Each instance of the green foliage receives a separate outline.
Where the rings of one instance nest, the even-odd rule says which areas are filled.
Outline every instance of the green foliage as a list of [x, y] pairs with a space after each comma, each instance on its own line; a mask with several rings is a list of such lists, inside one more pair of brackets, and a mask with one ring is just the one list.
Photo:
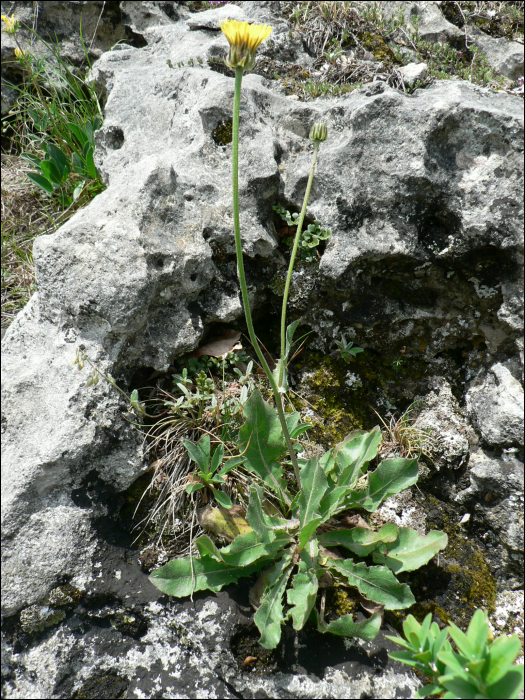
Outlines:
[[[329, 239], [332, 232], [321, 227], [319, 222], [314, 222], [313, 224], [309, 224], [307, 228], [302, 231], [299, 243], [300, 258], [310, 263], [316, 259], [315, 250], [321, 242]], [[289, 211], [278, 205], [272, 207], [275, 212], [286, 222], [289, 227], [297, 226], [299, 222], [299, 213], [290, 214]], [[293, 237], [286, 237], [285, 242], [291, 246], [293, 243]]]
[[[195, 590], [206, 588], [218, 590], [224, 585], [271, 565], [262, 576], [263, 589], [254, 620], [261, 634], [260, 644], [266, 648], [274, 648], [280, 640], [282, 624], [290, 617], [295, 629], [301, 629], [311, 618], [321, 632], [372, 639], [380, 628], [380, 616], [377, 612], [368, 620], [357, 625], [349, 614], [328, 623], [324, 620], [324, 607], [316, 609], [319, 581], [327, 572], [341, 585], [355, 588], [368, 599], [388, 609], [403, 609], [415, 603], [409, 585], [397, 582], [396, 572], [416, 569], [429, 561], [435, 554], [446, 546], [447, 538], [444, 533], [432, 532], [424, 537], [408, 528], [385, 525], [377, 532], [368, 528], [332, 529], [317, 536], [317, 527], [350, 507], [374, 512], [385, 498], [415, 484], [418, 473], [417, 461], [412, 459], [391, 459], [370, 470], [371, 462], [376, 459], [381, 441], [381, 433], [377, 427], [370, 432], [356, 431], [323, 456], [301, 461], [301, 490], [294, 494], [283, 469], [283, 458], [286, 451], [282, 428], [276, 411], [255, 391], [245, 405], [243, 413], [246, 420], [239, 433], [239, 446], [246, 469], [259, 477], [277, 501], [279, 507], [271, 506], [266, 499], [261, 486], [252, 483], [246, 517], [247, 531], [235, 538], [230, 546], [218, 549], [206, 534], [195, 542], [201, 556], [195, 560]], [[186, 596], [191, 589], [190, 558], [170, 563], [151, 574], [151, 581], [163, 591], [178, 597]], [[185, 443], [191, 457], [200, 466], [199, 483], [213, 484], [224, 453], [219, 446], [211, 456], [209, 438], [204, 437], [196, 444]], [[299, 423], [299, 414], [287, 415], [290, 434], [296, 437], [306, 426]], [[340, 559], [327, 548], [332, 545], [344, 547], [352, 554], [352, 558]], [[363, 560], [371, 555], [378, 566]]]
[[[85, 123], [83, 127], [71, 125], [76, 140], [74, 146], [77, 150], [71, 149], [71, 157], [51, 142], [45, 142], [41, 145], [46, 155], [43, 160], [34, 155], [26, 153], [21, 155], [22, 159], [32, 164], [35, 168], [35, 172], [28, 172], [27, 177], [49, 196], [57, 193], [61, 207], [67, 208], [81, 196], [86, 187], [101, 178], [94, 163], [93, 155], [95, 147], [93, 133], [101, 126], [102, 120], [98, 117]], [[33, 120], [38, 130], [45, 131], [48, 125], [39, 121], [37, 115], [33, 113]]]
[[224, 466], [219, 470], [223, 462], [225, 450], [223, 445], [219, 443], [212, 455], [211, 450], [210, 436], [206, 434], [196, 443], [186, 440], [182, 440], [191, 460], [197, 463], [200, 470], [193, 475], [194, 481], [186, 487], [186, 492], [190, 494], [196, 491], [207, 487], [212, 491], [216, 501], [224, 508], [231, 508], [233, 504], [227, 495], [216, 487], [225, 483], [225, 477], [229, 471], [243, 463], [244, 459], [239, 457], [228, 460]]
[[343, 335], [340, 343], [336, 341], [336, 344], [339, 349], [341, 353], [341, 357], [345, 362], [350, 363], [356, 356], [358, 354], [364, 351], [362, 348], [357, 347], [353, 347], [353, 341], [348, 341], [347, 343], [345, 336]]
[[37, 41], [44, 45], [48, 56], [39, 59], [28, 50], [24, 51], [19, 44], [16, 51], [17, 61], [25, 76], [22, 85], [8, 85], [19, 93], [18, 99], [9, 112], [8, 118], [15, 135], [13, 139], [22, 152], [22, 158], [34, 166], [36, 171], [28, 173], [29, 180], [49, 196], [55, 196], [61, 208], [68, 208], [77, 202], [80, 207], [103, 190], [104, 186], [94, 163], [94, 132], [102, 125], [102, 116], [94, 85], [87, 82], [87, 69], [89, 61], [85, 45], [86, 77], [74, 66], [62, 58], [59, 45], [45, 42], [29, 27], [25, 27]]
[[[520, 642], [518, 636], [500, 637], [493, 642], [486, 612], [477, 609], [465, 634], [452, 623], [441, 631], [435, 622], [431, 623], [432, 614], [428, 614], [421, 625], [410, 614], [403, 623], [405, 639], [398, 637], [387, 638], [403, 647], [404, 651], [389, 654], [390, 658], [412, 666], [430, 677], [433, 681], [419, 690], [416, 696], [421, 698], [444, 692], [443, 698], [475, 698], [480, 699], [517, 698], [523, 685], [523, 666], [512, 666], [520, 651]], [[456, 647], [456, 652], [448, 640], [450, 636]]]
[[[233, 351], [221, 358], [203, 356], [199, 358], [191, 358], [187, 360], [187, 366], [182, 369], [181, 373], [172, 375], [173, 379], [173, 400], [164, 402], [165, 406], [170, 408], [173, 413], [182, 418], [190, 418], [197, 421], [206, 413], [215, 414], [224, 426], [226, 433], [230, 433], [230, 428], [236, 424], [241, 415], [242, 410], [255, 386], [253, 378], [253, 363], [244, 351]], [[237, 393], [226, 394], [224, 390], [226, 372], [233, 376], [234, 385], [238, 388]], [[222, 381], [223, 391], [221, 397], [217, 389], [215, 380], [206, 373], [222, 370]], [[244, 372], [235, 365], [243, 363], [249, 360]]]

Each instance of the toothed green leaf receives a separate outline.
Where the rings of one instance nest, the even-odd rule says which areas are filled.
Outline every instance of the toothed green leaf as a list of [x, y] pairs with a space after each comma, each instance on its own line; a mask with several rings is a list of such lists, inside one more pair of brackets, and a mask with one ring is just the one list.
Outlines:
[[367, 567], [363, 562], [356, 564], [349, 559], [345, 560], [328, 559], [328, 568], [340, 574], [345, 578], [349, 585], [357, 587], [360, 593], [366, 598], [382, 605], [387, 609], [404, 609], [414, 604], [415, 600], [407, 584], [400, 584], [388, 567], [380, 566]]
[[398, 533], [398, 529], [396, 525], [391, 523], [387, 523], [377, 532], [373, 530], [362, 527], [357, 527], [350, 529], [334, 530], [319, 536], [319, 543], [327, 547], [340, 545], [348, 549], [359, 556], [364, 557], [371, 553], [382, 543], [391, 543], [395, 541]]
[[294, 629], [298, 630], [302, 629], [309, 617], [315, 603], [318, 589], [318, 578], [314, 569], [308, 569], [307, 564], [303, 561], [299, 561], [298, 573], [294, 576], [291, 589], [287, 591], [287, 596], [288, 604], [292, 606], [287, 615], [292, 618]]
[[249, 576], [261, 567], [256, 564], [249, 566], [236, 566], [216, 561], [210, 557], [205, 556], [198, 558], [194, 558], [190, 563], [190, 557], [173, 560], [153, 572], [149, 577], [151, 582], [164, 593], [177, 597], [189, 596], [193, 592], [204, 590], [219, 591], [223, 586], [236, 581], [241, 577]]
[[280, 495], [285, 491], [286, 485], [282, 468], [279, 461], [285, 452], [282, 430], [277, 413], [271, 406], [264, 402], [259, 391], [254, 391], [250, 398], [245, 405], [243, 412], [247, 422], [241, 427], [239, 435], [241, 450], [245, 454], [247, 467], [258, 475], [276, 494]]
[[377, 635], [381, 626], [381, 616], [376, 613], [369, 619], [358, 623], [354, 622], [351, 614], [345, 615], [327, 624], [325, 621], [320, 622], [317, 611], [314, 609], [312, 616], [318, 627], [319, 632], [324, 633], [329, 632], [340, 636], [349, 637], [357, 637], [367, 641], [372, 641]]
[[418, 476], [418, 464], [416, 459], [393, 458], [382, 462], [377, 469], [369, 474], [367, 487], [362, 493], [353, 493], [348, 502], [349, 507], [360, 506], [370, 512], [374, 512], [388, 496], [396, 494], [416, 483]]
[[319, 505], [328, 487], [328, 481], [317, 457], [314, 457], [307, 462], [305, 466], [301, 469], [301, 490], [294, 515], [299, 518], [301, 526], [304, 526], [319, 515]]
[[429, 560], [446, 547], [449, 538], [444, 532], [432, 531], [425, 536], [420, 535], [412, 529], [403, 527], [399, 529], [397, 540], [388, 546], [388, 553], [383, 554], [377, 551], [373, 551], [373, 559], [375, 563], [384, 564], [395, 573], [415, 570], [428, 563]]
[[254, 616], [254, 621], [261, 634], [260, 643], [265, 649], [274, 649], [281, 639], [281, 626], [284, 621], [283, 606], [282, 600], [292, 569], [292, 551], [290, 550], [275, 566], [274, 570], [270, 573], [268, 584], [261, 598], [260, 606]]

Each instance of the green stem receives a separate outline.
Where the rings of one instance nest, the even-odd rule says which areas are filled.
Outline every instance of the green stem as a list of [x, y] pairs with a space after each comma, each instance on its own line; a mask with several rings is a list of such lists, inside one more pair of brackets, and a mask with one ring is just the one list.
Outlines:
[[298, 223], [288, 270], [283, 299], [281, 321], [281, 357], [278, 386], [282, 387], [284, 375], [284, 369], [286, 346], [286, 311], [293, 270], [307, 207], [312, 185], [316, 162], [319, 145], [320, 142], [317, 139], [314, 143], [314, 153], [312, 165], [308, 181], [302, 208]]
[[240, 230], [238, 181], [238, 161], [239, 119], [241, 86], [244, 68], [236, 67], [232, 135], [232, 173], [234, 229], [238, 274], [248, 332], [252, 344], [262, 367], [268, 379], [274, 395], [277, 410], [283, 433], [292, 463], [298, 487], [301, 488], [300, 471], [297, 459], [287, 426], [281, 396], [271, 371], [259, 345], [254, 329], [250, 310], [249, 299], [244, 269], [241, 237]]

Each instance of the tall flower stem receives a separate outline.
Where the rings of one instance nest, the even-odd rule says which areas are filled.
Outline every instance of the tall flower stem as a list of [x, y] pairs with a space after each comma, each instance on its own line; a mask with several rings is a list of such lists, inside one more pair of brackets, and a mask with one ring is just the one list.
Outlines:
[[236, 66], [235, 73], [235, 85], [232, 132], [232, 170], [234, 230], [238, 276], [240, 285], [247, 327], [249, 336], [260, 363], [269, 381], [275, 400], [277, 410], [283, 433], [292, 463], [298, 487], [301, 488], [300, 469], [287, 426], [281, 395], [271, 371], [259, 345], [254, 329], [250, 310], [249, 299], [244, 269], [241, 237], [240, 231], [238, 173], [239, 112], [242, 80], [244, 69]]
[[312, 185], [319, 146], [319, 140], [315, 140], [314, 145], [314, 155], [306, 190], [302, 208], [299, 219], [293, 245], [287, 276], [284, 290], [281, 319], [281, 356], [278, 387], [281, 387], [283, 383], [286, 346], [286, 312], [293, 270], [307, 207]]

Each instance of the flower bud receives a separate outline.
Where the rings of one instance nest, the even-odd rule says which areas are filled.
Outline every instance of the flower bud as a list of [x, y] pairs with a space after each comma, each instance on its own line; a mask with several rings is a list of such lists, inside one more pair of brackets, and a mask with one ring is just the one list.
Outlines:
[[318, 141], [320, 142], [325, 140], [327, 136], [327, 127], [322, 123], [318, 122], [314, 123], [311, 129], [309, 137], [311, 141]]

